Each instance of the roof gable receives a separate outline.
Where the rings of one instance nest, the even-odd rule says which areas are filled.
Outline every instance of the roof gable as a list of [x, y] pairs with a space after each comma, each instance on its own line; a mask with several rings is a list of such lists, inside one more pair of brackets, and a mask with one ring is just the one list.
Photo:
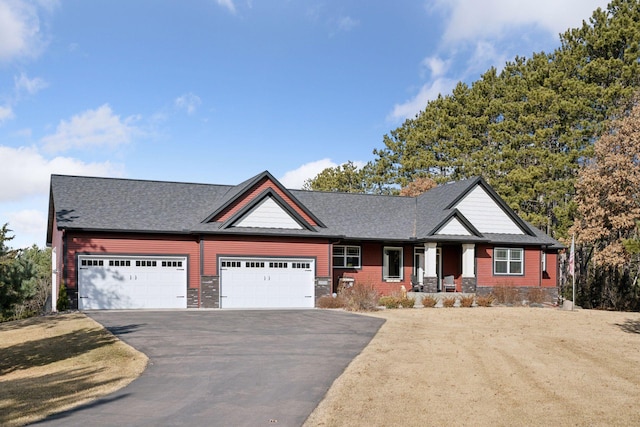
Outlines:
[[254, 199], [231, 217], [220, 228], [266, 228], [307, 230], [314, 231], [314, 228], [273, 190], [268, 189]]
[[533, 233], [523, 220], [517, 215], [483, 179], [477, 178], [474, 183], [456, 197], [447, 207], [449, 209], [456, 209], [481, 233], [525, 235], [533, 235]]
[[432, 234], [439, 235], [466, 236], [475, 236], [479, 237], [483, 235], [479, 232], [458, 210], [454, 210], [435, 228]]
[[316, 226], [325, 228], [323, 223], [308, 209], [292, 195], [290, 191], [283, 187], [269, 172], [266, 171], [229, 190], [223, 201], [217, 208], [217, 209], [206, 218], [202, 223], [215, 222], [222, 222], [229, 226], [229, 224], [236, 224], [242, 215], [246, 214], [247, 210], [256, 208], [256, 203], [263, 200], [268, 191], [272, 197], [276, 197], [278, 203], [281, 207], [301, 220], [302, 224], [305, 228], [311, 229]]
[[235, 227], [273, 228], [298, 229], [303, 228], [293, 217], [289, 212], [280, 205], [271, 197], [266, 197], [261, 201], [249, 212], [235, 222], [232, 226]]

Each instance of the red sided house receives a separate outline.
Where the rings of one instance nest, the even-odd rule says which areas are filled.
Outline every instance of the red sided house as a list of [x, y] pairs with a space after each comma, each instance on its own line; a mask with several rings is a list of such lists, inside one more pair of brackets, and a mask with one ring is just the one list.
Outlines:
[[450, 291], [485, 294], [497, 286], [513, 286], [524, 292], [531, 288], [543, 288], [551, 302], [557, 298], [557, 253], [562, 245], [519, 218], [481, 177], [440, 186], [417, 197], [408, 197], [287, 190], [267, 171], [235, 186], [52, 175], [51, 182], [47, 243], [52, 247], [54, 272], [53, 289], [54, 305], [61, 283], [66, 285], [73, 309], [198, 308], [314, 308], [317, 298], [335, 291], [340, 279], [348, 278], [373, 285], [383, 294], [411, 288], [431, 292]]

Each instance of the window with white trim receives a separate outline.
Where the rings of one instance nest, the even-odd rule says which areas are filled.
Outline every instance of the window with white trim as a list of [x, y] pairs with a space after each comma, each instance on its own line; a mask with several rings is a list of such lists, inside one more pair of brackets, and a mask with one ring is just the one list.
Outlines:
[[494, 248], [494, 275], [523, 275], [524, 267], [524, 252], [522, 248]]
[[543, 249], [541, 252], [541, 263], [542, 271], [545, 272], [547, 271], [547, 255], [545, 251]]
[[361, 268], [361, 249], [359, 246], [343, 245], [333, 245], [333, 268]]
[[384, 247], [383, 256], [383, 280], [403, 280], [403, 248], [399, 247]]

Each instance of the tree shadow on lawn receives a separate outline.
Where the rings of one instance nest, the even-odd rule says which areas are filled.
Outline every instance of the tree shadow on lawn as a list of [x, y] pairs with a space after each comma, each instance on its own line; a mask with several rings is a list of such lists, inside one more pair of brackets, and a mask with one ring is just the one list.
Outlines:
[[32, 377], [5, 380], [0, 382], [0, 425], [23, 425], [27, 422], [32, 422], [45, 416], [56, 412], [61, 408], [78, 403], [82, 399], [98, 397], [101, 393], [100, 389], [121, 380], [123, 378], [115, 378], [107, 380], [96, 380], [95, 376], [103, 370], [94, 368], [71, 368], [61, 372]]
[[625, 332], [630, 333], [640, 334], [640, 320], [632, 319], [627, 319], [624, 323], [620, 324], [618, 323], [614, 324], [619, 327]]
[[5, 375], [12, 372], [50, 364], [83, 354], [100, 347], [112, 344], [117, 341], [116, 337], [100, 329], [93, 329], [84, 328], [66, 334], [29, 341], [1, 349], [2, 355], [0, 359], [0, 375]]
[[85, 317], [82, 313], [68, 313], [66, 314], [54, 314], [41, 316], [37, 316], [25, 319], [15, 320], [0, 323], [0, 332], [11, 330], [18, 328], [25, 328], [33, 326], [48, 329], [54, 328], [62, 323], [74, 322]]

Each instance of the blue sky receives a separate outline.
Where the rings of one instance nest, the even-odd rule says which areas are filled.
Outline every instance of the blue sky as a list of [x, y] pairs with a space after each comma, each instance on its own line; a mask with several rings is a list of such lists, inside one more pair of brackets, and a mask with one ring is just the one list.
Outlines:
[[606, 0], [436, 0], [383, 2], [266, 0], [123, 1], [103, 0], [0, 0], [0, 225], [8, 222], [16, 237], [11, 246], [45, 245], [50, 174], [65, 174], [226, 184], [236, 184], [267, 169], [287, 187], [296, 188], [323, 169], [349, 161], [364, 163], [373, 159], [372, 149], [382, 147], [382, 137], [424, 108], [429, 100], [448, 93], [458, 81], [473, 82], [492, 65], [499, 69], [517, 55], [530, 57], [532, 52], [551, 51], [559, 45], [558, 33], [581, 24], [598, 7], [606, 7]]

